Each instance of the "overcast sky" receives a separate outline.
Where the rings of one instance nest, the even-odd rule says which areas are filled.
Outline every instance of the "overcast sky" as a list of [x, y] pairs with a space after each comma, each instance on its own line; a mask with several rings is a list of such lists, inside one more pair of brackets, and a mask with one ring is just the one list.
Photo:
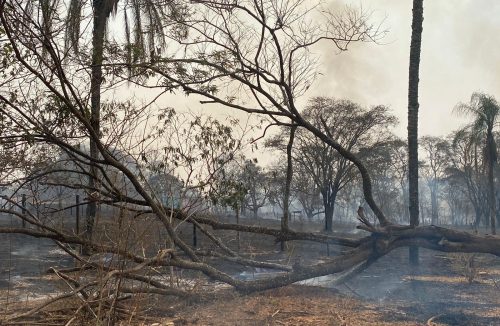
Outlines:
[[[424, 0], [424, 23], [420, 72], [420, 100], [419, 135], [445, 135], [465, 124], [467, 120], [453, 113], [453, 107], [459, 102], [468, 101], [473, 91], [481, 91], [494, 95], [500, 100], [500, 0]], [[325, 0], [327, 6], [334, 8], [342, 8], [346, 5], [362, 6], [367, 10], [373, 12], [372, 21], [376, 23], [383, 21], [383, 25], [389, 32], [378, 44], [369, 43], [353, 44], [348, 51], [337, 55], [331, 45], [325, 43], [315, 50], [321, 61], [320, 69], [323, 74], [310, 88], [301, 101], [303, 103], [312, 96], [323, 95], [350, 99], [367, 106], [381, 104], [389, 106], [401, 122], [395, 131], [398, 136], [406, 139], [408, 66], [411, 30], [412, 0]], [[174, 96], [165, 96], [160, 99], [160, 105], [174, 106], [178, 111], [187, 110], [209, 114], [237, 116], [245, 121], [244, 114], [231, 110], [225, 110], [216, 106], [202, 107], [195, 98], [178, 94]]]
[[[425, 0], [424, 5], [424, 20], [421, 63], [420, 70], [420, 135], [444, 135], [463, 125], [465, 121], [452, 112], [454, 105], [461, 101], [468, 101], [473, 91], [481, 91], [492, 94], [500, 100], [500, 0]], [[379, 21], [385, 18], [384, 25], [390, 33], [378, 44], [356, 44], [348, 52], [337, 55], [322, 54], [325, 75], [316, 83], [314, 93], [318, 95], [326, 94], [352, 99], [366, 105], [384, 104], [389, 106], [400, 119], [400, 125], [396, 131], [398, 135], [406, 137], [408, 65], [411, 30], [412, 0], [331, 0], [330, 4], [335, 7], [349, 4], [358, 6], [362, 4], [364, 8], [373, 11], [373, 21]]]

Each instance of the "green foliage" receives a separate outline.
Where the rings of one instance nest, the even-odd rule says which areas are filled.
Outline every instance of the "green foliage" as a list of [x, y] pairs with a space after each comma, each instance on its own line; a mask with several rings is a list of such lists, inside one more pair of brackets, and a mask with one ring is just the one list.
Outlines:
[[493, 132], [499, 121], [500, 117], [500, 106], [494, 97], [490, 95], [476, 92], [472, 94], [471, 98], [469, 103], [460, 103], [455, 107], [455, 111], [462, 115], [471, 117], [473, 120], [466, 128], [470, 130], [471, 141], [482, 141], [486, 144], [484, 154], [487, 162], [497, 162], [497, 155], [496, 142], [494, 141]]
[[216, 186], [211, 188], [209, 192], [209, 197], [211, 201], [214, 205], [219, 205], [232, 208], [233, 210], [237, 210], [241, 207], [248, 190], [245, 186], [241, 180], [238, 180], [231, 176], [224, 175], [221, 179], [217, 181]]

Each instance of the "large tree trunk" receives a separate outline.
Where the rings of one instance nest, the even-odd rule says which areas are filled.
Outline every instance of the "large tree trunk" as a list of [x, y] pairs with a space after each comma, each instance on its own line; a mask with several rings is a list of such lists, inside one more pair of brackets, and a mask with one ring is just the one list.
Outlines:
[[480, 226], [481, 225], [482, 215], [482, 210], [479, 208], [475, 208], [475, 216], [474, 223], [473, 223], [476, 228]]
[[[496, 223], [499, 224], [500, 222], [500, 211], [497, 210], [495, 216], [496, 214]], [[496, 207], [499, 207], [498, 197], [496, 200]]]
[[258, 218], [258, 213], [259, 207], [256, 205], [255, 204], [252, 208], [253, 214], [253, 218], [256, 219]]
[[[239, 206], [236, 206], [235, 210], [236, 216], [236, 224], [239, 225], [240, 223], [240, 211]], [[237, 252], [240, 252], [240, 233], [241, 232], [237, 231]]]
[[[93, 22], [92, 51], [92, 63], [90, 87], [91, 103], [90, 123], [95, 132], [100, 135], [100, 110], [102, 74], [103, 51], [105, 35], [106, 21], [109, 15], [104, 8], [103, 1], [94, 0], [94, 6], [93, 11], [94, 17]], [[86, 227], [84, 233], [84, 237], [90, 241], [93, 231], [95, 218], [97, 210], [97, 202], [95, 197], [91, 194], [87, 205], [86, 214]], [[96, 165], [91, 162], [90, 169], [90, 175], [88, 179], [88, 184], [90, 191], [98, 186], [96, 181], [97, 177], [97, 170]], [[90, 157], [95, 160], [98, 159], [98, 150], [96, 142], [91, 137], [90, 142]], [[85, 253], [88, 253], [87, 248], [84, 248]]]
[[[418, 111], [419, 107], [418, 96], [419, 72], [423, 18], [423, 0], [413, 0], [413, 9], [412, 30], [410, 51], [409, 72], [408, 105], [408, 151], [409, 155], [408, 160], [409, 192], [409, 201], [410, 225], [414, 227], [418, 226], [419, 222], [419, 205], [418, 182]], [[416, 266], [418, 263], [418, 247], [411, 246], [409, 251], [410, 257], [410, 262]]]
[[489, 216], [491, 231], [492, 234], [496, 234], [496, 224], [495, 226], [496, 218], [496, 203], [494, 183], [494, 167], [496, 159], [496, 150], [493, 135], [492, 128], [488, 128], [487, 135], [488, 157], [488, 198]]
[[[431, 189], [431, 224], [433, 225], [437, 225], [438, 223], [438, 190], [436, 185], [433, 185]], [[436, 182], [435, 179], [434, 182]]]
[[[281, 229], [284, 233], [289, 229], [289, 213], [290, 191], [293, 174], [292, 150], [294, 139], [296, 127], [295, 125], [291, 127], [289, 141], [287, 145], [287, 168], [285, 190], [283, 204], [283, 214], [281, 222]], [[281, 240], [281, 250], [285, 250], [285, 242]]]
[[400, 218], [400, 223], [402, 224], [409, 223], [410, 219], [409, 218], [409, 194], [406, 185], [402, 184], [401, 186], [403, 205], [403, 211]]
[[328, 232], [332, 232], [333, 230], [332, 226], [333, 224], [333, 218], [335, 207], [335, 203], [337, 194], [335, 193], [324, 199], [325, 219], [325, 231]]

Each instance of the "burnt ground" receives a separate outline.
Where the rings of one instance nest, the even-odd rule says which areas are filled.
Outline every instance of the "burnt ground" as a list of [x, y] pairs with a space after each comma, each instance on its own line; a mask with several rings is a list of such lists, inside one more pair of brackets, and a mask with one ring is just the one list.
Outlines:
[[[38, 239], [24, 235], [12, 234], [0, 234], [0, 290], [2, 294], [0, 297], [0, 306], [9, 300], [30, 299], [36, 299], [54, 291], [58, 288], [58, 281], [47, 278], [40, 278], [46, 275], [46, 271], [52, 266], [69, 267], [74, 265], [73, 259], [68, 257], [62, 250], [56, 247], [53, 241], [46, 239]], [[0, 215], [0, 226], [18, 227], [22, 226], [20, 222], [12, 218]]]
[[[205, 299], [182, 301], [159, 297], [148, 297], [146, 303], [140, 303], [142, 313], [153, 317], [165, 325], [261, 325], [453, 325], [500, 325], [500, 259], [489, 255], [475, 255], [473, 270], [468, 268], [471, 256], [464, 254], [447, 254], [421, 249], [421, 263], [418, 270], [412, 270], [408, 264], [407, 248], [401, 248], [380, 259], [367, 269], [344, 285], [331, 288], [329, 284], [331, 280], [329, 276], [311, 280], [305, 285], [295, 285], [248, 295], [239, 294], [225, 286], [208, 282], [206, 285], [220, 289]], [[50, 266], [69, 267], [75, 264], [49, 241], [18, 235], [0, 235], [0, 306], [12, 301], [22, 302], [31, 301], [63, 288], [60, 282], [44, 273]], [[326, 246], [307, 242], [292, 242], [285, 252], [280, 252], [279, 247], [271, 238], [254, 235], [241, 234], [240, 250], [252, 257], [264, 257], [283, 262], [324, 260], [328, 259]], [[233, 275], [246, 279], [266, 276], [267, 271], [248, 269], [220, 262], [220, 266]], [[233, 248], [237, 248], [235, 232], [219, 233]], [[295, 222], [292, 227], [305, 230], [319, 229], [320, 225]], [[191, 241], [192, 228], [182, 228], [184, 239]], [[255, 222], [262, 225], [275, 225], [277, 221], [259, 220]], [[198, 246], [203, 245], [207, 240], [198, 232]], [[352, 231], [352, 226], [336, 226], [342, 232]], [[328, 250], [332, 256], [341, 249], [332, 246]], [[467, 282], [466, 275], [473, 275], [472, 283]], [[185, 273], [182, 277], [191, 278], [197, 276]], [[243, 219], [243, 223], [250, 221]]]
[[462, 259], [453, 255], [445, 255], [426, 250], [421, 250], [421, 266], [417, 272], [411, 273], [407, 260], [407, 249], [402, 249], [382, 258], [345, 285], [334, 288], [328, 288], [328, 277], [309, 282], [309, 286], [295, 285], [248, 295], [242, 295], [229, 290], [208, 300], [175, 308], [170, 319], [166, 319], [177, 325], [372, 325], [500, 325], [500, 287], [500, 262], [495, 258], [488, 256], [480, 256], [475, 258], [478, 274], [470, 285], [462, 273], [461, 264], [456, 263]]

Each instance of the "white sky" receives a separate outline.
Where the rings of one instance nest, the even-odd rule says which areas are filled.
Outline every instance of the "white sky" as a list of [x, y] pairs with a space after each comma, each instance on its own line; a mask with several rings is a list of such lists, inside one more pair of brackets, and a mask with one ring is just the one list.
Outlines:
[[[420, 73], [420, 106], [419, 135], [444, 135], [463, 125], [465, 120], [452, 112], [454, 106], [461, 101], [468, 101], [473, 91], [482, 91], [500, 98], [500, 0], [424, 0], [424, 19]], [[323, 61], [326, 65], [325, 75], [316, 84], [315, 95], [332, 94], [337, 97], [346, 97], [365, 105], [385, 104], [389, 106], [400, 119], [400, 125], [395, 131], [400, 137], [406, 137], [408, 65], [411, 30], [411, 17], [412, 1], [408, 0], [331, 0], [330, 4], [336, 6], [348, 4], [359, 6], [362, 2], [364, 8], [374, 11], [373, 18], [379, 21], [385, 17], [385, 25], [390, 32], [380, 44], [357, 44], [348, 51], [337, 56], [323, 55]]]
[[[420, 73], [420, 100], [419, 135], [445, 135], [465, 124], [466, 120], [453, 113], [453, 107], [459, 102], [468, 100], [474, 91], [481, 91], [494, 95], [500, 100], [500, 18], [500, 0], [424, 0], [424, 24]], [[306, 103], [307, 98], [320, 95], [347, 98], [366, 106], [382, 104], [389, 106], [401, 122], [394, 131], [399, 137], [406, 138], [408, 66], [411, 29], [412, 0], [325, 0], [328, 7], [341, 8], [346, 5], [361, 6], [367, 10], [373, 11], [373, 22], [382, 22], [388, 32], [387, 36], [378, 44], [369, 43], [353, 44], [348, 51], [337, 55], [331, 45], [324, 44], [316, 50], [321, 59], [320, 69], [323, 74], [309, 89], [300, 102]], [[225, 115], [237, 116], [246, 121], [244, 114], [217, 106], [201, 106], [196, 98], [179, 95], [162, 96], [159, 102], [159, 106], [173, 106], [177, 111], [189, 110], [214, 115], [219, 118]]]

